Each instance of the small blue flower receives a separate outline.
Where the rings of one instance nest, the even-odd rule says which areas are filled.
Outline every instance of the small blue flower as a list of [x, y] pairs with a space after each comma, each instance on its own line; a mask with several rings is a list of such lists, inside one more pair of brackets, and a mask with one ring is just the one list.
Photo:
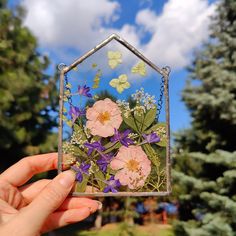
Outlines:
[[160, 137], [155, 133], [153, 132], [149, 134], [142, 134], [143, 138], [145, 139], [144, 143], [150, 143], [148, 144], [152, 143], [156, 143], [160, 142]]
[[98, 152], [101, 151], [99, 152], [105, 151], [105, 147], [102, 146], [101, 141], [95, 141], [97, 142], [90, 143], [88, 142], [84, 143], [84, 146], [88, 148], [88, 155], [91, 155], [94, 150], [97, 150]]
[[89, 172], [88, 171], [91, 165], [92, 164], [87, 164], [83, 162], [82, 162], [79, 167], [74, 165], [75, 166], [71, 166], [71, 169], [75, 171], [76, 173], [76, 180], [81, 183], [83, 180], [83, 174], [89, 175]]
[[108, 154], [102, 154], [101, 152], [100, 157], [101, 157], [98, 161], [97, 159], [97, 163], [101, 171], [106, 172], [108, 164], [110, 163], [113, 157], [114, 157], [112, 153]]
[[123, 133], [119, 132], [116, 128], [115, 131], [113, 138], [112, 136], [110, 140], [113, 143], [118, 141], [123, 145], [127, 147], [131, 144], [133, 144], [134, 143], [132, 139], [131, 140], [128, 136], [131, 132], [131, 131], [127, 129], [127, 131], [126, 129]]
[[69, 113], [68, 113], [71, 117], [73, 123], [75, 122], [77, 118], [82, 116], [86, 114], [86, 113], [85, 109], [79, 109], [78, 107], [71, 105], [70, 108]]
[[90, 92], [90, 87], [87, 87], [85, 84], [83, 87], [79, 85], [78, 87], [78, 91], [79, 95], [81, 95], [91, 98], [92, 96], [92, 94], [88, 92]]
[[110, 192], [111, 191], [112, 193], [116, 193], [118, 192], [117, 187], [118, 189], [121, 185], [120, 181], [119, 180], [115, 180], [114, 177], [115, 176], [111, 176], [109, 180], [106, 181], [107, 185], [104, 189], [103, 192], [106, 193]]

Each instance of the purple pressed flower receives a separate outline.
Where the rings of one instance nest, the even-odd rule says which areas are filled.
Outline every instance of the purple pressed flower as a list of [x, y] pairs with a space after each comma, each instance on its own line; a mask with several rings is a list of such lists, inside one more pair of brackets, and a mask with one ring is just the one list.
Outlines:
[[75, 171], [76, 173], [76, 180], [81, 183], [83, 179], [83, 174], [87, 174], [88, 176], [89, 172], [88, 171], [91, 165], [92, 164], [87, 164], [82, 162], [79, 167], [77, 166], [71, 166], [71, 169]]
[[108, 164], [110, 163], [112, 158], [113, 158], [113, 154], [112, 153], [108, 154], [102, 154], [101, 152], [100, 157], [101, 157], [98, 161], [97, 159], [97, 164], [99, 167], [101, 171], [106, 172]]
[[69, 114], [71, 117], [73, 123], [75, 122], [77, 118], [86, 114], [86, 113], [85, 109], [79, 109], [78, 107], [71, 105], [70, 107]]
[[81, 95], [91, 98], [92, 96], [90, 92], [89, 94], [90, 88], [85, 85], [83, 87], [79, 85], [78, 87], [78, 91], [79, 95]]
[[86, 142], [85, 144], [84, 142], [84, 146], [88, 148], [88, 155], [92, 155], [90, 154], [95, 150], [99, 151], [101, 152], [105, 150], [106, 149], [102, 146], [101, 141], [95, 141], [97, 142], [90, 143]]
[[114, 135], [115, 136], [111, 137], [110, 141], [113, 143], [118, 141], [123, 145], [127, 147], [131, 144], [133, 144], [134, 143], [132, 139], [131, 139], [127, 136], [132, 132], [129, 130], [128, 129], [123, 132], [124, 133], [117, 131], [119, 130], [115, 129]]
[[106, 193], [110, 192], [110, 191], [114, 193], [117, 193], [118, 192], [117, 189], [118, 188], [122, 185], [121, 184], [119, 180], [115, 180], [114, 177], [115, 176], [111, 176], [109, 180], [106, 181], [107, 185], [104, 189], [103, 192]]
[[147, 143], [155, 143], [160, 142], [160, 137], [155, 133], [153, 132], [149, 134], [142, 134], [142, 135], [145, 140], [144, 142]]

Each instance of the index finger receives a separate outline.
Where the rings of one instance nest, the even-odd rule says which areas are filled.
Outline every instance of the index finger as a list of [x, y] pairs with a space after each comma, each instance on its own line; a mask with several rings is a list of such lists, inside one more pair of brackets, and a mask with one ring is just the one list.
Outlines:
[[57, 153], [49, 153], [47, 154], [36, 155], [32, 156], [26, 157], [22, 159], [18, 162], [9, 168], [0, 175], [0, 179], [6, 181], [15, 186], [20, 186], [27, 182], [30, 178], [36, 174], [54, 169], [57, 169], [58, 155]]

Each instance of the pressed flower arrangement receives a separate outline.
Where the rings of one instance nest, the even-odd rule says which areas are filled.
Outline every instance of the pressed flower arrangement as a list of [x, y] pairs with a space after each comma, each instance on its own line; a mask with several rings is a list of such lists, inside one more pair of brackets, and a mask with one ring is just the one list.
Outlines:
[[[60, 65], [61, 74], [60, 79], [60, 105], [59, 138], [59, 172], [69, 168], [76, 172], [76, 183], [73, 195], [84, 195], [107, 196], [115, 195], [120, 196], [166, 195], [170, 193], [170, 153], [168, 88], [169, 68], [160, 69], [147, 59], [133, 47], [120, 37], [114, 34], [77, 60], [69, 66]], [[113, 48], [109, 47], [113, 39], [117, 43]], [[125, 55], [130, 53], [134, 58]], [[161, 108], [165, 103], [165, 109]]]

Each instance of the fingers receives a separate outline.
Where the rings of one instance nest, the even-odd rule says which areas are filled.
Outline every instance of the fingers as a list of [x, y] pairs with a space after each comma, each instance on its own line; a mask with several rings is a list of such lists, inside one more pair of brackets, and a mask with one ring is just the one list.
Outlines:
[[29, 221], [30, 223], [30, 228], [40, 230], [45, 221], [51, 213], [52, 213], [58, 208], [59, 208], [70, 192], [74, 183], [75, 179], [75, 174], [70, 170], [64, 172], [60, 174], [51, 181], [32, 202], [19, 213], [23, 222], [21, 224], [27, 224], [27, 227], [29, 227]]
[[102, 208], [102, 206], [101, 202], [85, 198], [73, 198], [73, 197], [65, 200], [63, 204], [59, 207], [57, 212], [55, 212], [49, 216], [45, 223], [43, 227], [43, 232], [46, 232], [61, 227], [66, 226], [66, 225], [80, 221], [88, 217], [89, 215]]
[[88, 217], [91, 213], [90, 209], [87, 207], [82, 207], [78, 209], [71, 209], [66, 211], [62, 211], [56, 212], [50, 215], [46, 221], [45, 225], [43, 227], [42, 232], [47, 232], [55, 229], [61, 227], [65, 226], [69, 224], [77, 222], [83, 220]]
[[62, 211], [70, 209], [74, 209], [83, 207], [87, 207], [89, 208], [91, 212], [95, 212], [97, 209], [101, 209], [102, 207], [102, 203], [98, 201], [86, 198], [70, 197], [69, 199], [68, 197], [58, 209], [58, 211]]
[[38, 181], [31, 184], [26, 185], [20, 188], [19, 189], [19, 190], [21, 193], [26, 202], [29, 203], [33, 201], [33, 199], [35, 199], [45, 187], [45, 186], [49, 184], [52, 180], [48, 179], [41, 179], [43, 180], [38, 180]]
[[[69, 197], [65, 199], [65, 200], [62, 204], [58, 209], [59, 210], [75, 209], [80, 207], [85, 206], [89, 207], [93, 209], [98, 209], [96, 208], [101, 207], [101, 203], [95, 200], [91, 200], [90, 198], [74, 197]], [[31, 202], [38, 196], [45, 186], [49, 184], [52, 180], [43, 179], [36, 182], [23, 187], [20, 189], [21, 193], [24, 198], [25, 202], [29, 203]], [[90, 189], [89, 187], [88, 192]]]
[[[44, 187], [52, 181], [53, 180], [47, 179], [43, 179], [41, 180], [40, 180], [31, 184], [26, 185], [20, 188], [19, 190], [24, 198], [25, 202], [29, 203], [33, 201], [40, 193]], [[91, 193], [93, 192], [93, 188], [91, 186], [87, 186], [85, 192], [87, 193]], [[90, 199], [94, 197], [90, 196], [89, 197], [85, 197]]]
[[[57, 153], [48, 153], [50, 154], [45, 154], [32, 156], [28, 157], [22, 159], [14, 165], [9, 168], [4, 172], [0, 175], [0, 179], [4, 180], [15, 186], [20, 186], [22, 185], [30, 179], [33, 175], [50, 170], [58, 168], [57, 167]], [[17, 174], [17, 179], [16, 177]]]
[[0, 199], [1, 199], [13, 207], [17, 209], [21, 207], [26, 205], [24, 199], [23, 199], [21, 194], [16, 187], [12, 186], [12, 185], [5, 181], [1, 181], [0, 179]]

